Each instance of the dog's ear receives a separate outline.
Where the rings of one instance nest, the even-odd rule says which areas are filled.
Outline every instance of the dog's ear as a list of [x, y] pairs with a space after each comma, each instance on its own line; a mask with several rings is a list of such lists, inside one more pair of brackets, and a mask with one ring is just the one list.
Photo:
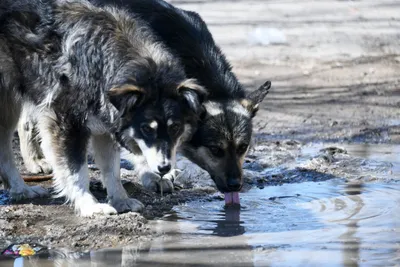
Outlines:
[[179, 95], [184, 98], [183, 99], [191, 110], [197, 114], [201, 115], [200, 114], [202, 110], [202, 104], [205, 100], [208, 94], [206, 90], [200, 85], [199, 85], [195, 79], [187, 79], [179, 85], [177, 89]]
[[124, 112], [132, 109], [140, 105], [144, 95], [144, 91], [143, 89], [131, 84], [122, 84], [124, 85], [114, 87], [109, 90], [108, 94], [110, 101], [119, 111]]
[[264, 100], [265, 96], [269, 93], [269, 89], [271, 88], [271, 83], [270, 81], [266, 81], [265, 83], [256, 90], [248, 94], [246, 98], [241, 100], [240, 101], [241, 105], [247, 109], [250, 113], [253, 118], [256, 114], [259, 108], [259, 104]]

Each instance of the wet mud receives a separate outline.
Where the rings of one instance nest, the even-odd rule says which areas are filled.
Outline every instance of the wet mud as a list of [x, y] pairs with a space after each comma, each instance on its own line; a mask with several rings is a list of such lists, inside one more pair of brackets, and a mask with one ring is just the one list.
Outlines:
[[[120, 163], [123, 168], [124, 186], [130, 196], [138, 199], [145, 204], [145, 210], [140, 214], [131, 212], [112, 216], [97, 216], [93, 218], [78, 218], [70, 206], [64, 204], [64, 199], [50, 197], [17, 203], [11, 203], [6, 192], [0, 191], [1, 200], [0, 211], [1, 226], [0, 231], [0, 246], [5, 247], [12, 243], [25, 242], [33, 242], [43, 244], [49, 247], [67, 248], [78, 251], [120, 246], [152, 240], [159, 235], [151, 226], [151, 222], [164, 217], [176, 208], [188, 202], [215, 203], [223, 208], [223, 195], [216, 190], [207, 174], [182, 158], [178, 165], [187, 167], [176, 181], [175, 193], [162, 195], [145, 190], [139, 183], [132, 166], [129, 166], [124, 158]], [[285, 141], [260, 141], [255, 144], [244, 165], [245, 186], [240, 197], [246, 198], [246, 194], [255, 188], [264, 189], [266, 195], [272, 186], [309, 182], [321, 182], [338, 178], [346, 182], [395, 182], [400, 172], [397, 157], [398, 146], [377, 144], [372, 147], [366, 144], [304, 144], [297, 141]], [[102, 202], [106, 201], [106, 192], [99, 180], [99, 172], [92, 163], [91, 168], [91, 191]], [[300, 190], [295, 192], [288, 192], [287, 195], [268, 196], [268, 200], [295, 199], [302, 194]], [[29, 183], [45, 185], [51, 190], [51, 181], [41, 183]], [[199, 207], [204, 208], [204, 204], [197, 203]], [[251, 212], [251, 207], [247, 212]]]

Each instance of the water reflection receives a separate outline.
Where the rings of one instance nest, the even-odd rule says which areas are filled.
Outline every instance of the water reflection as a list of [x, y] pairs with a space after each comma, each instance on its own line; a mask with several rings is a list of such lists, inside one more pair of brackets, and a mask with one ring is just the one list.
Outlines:
[[343, 251], [343, 266], [350, 267], [359, 267], [358, 261], [360, 260], [360, 248], [361, 238], [357, 237], [357, 232], [359, 227], [358, 223], [359, 219], [355, 216], [358, 215], [364, 206], [364, 202], [360, 195], [361, 195], [363, 188], [363, 183], [349, 183], [345, 185], [343, 192], [356, 204], [349, 217], [344, 220], [347, 231], [343, 234], [339, 236], [339, 240], [341, 240], [344, 242]]
[[244, 222], [240, 220], [240, 213], [241, 209], [240, 205], [234, 205], [230, 206], [225, 206], [223, 212], [223, 218], [213, 221], [217, 226], [207, 230], [211, 230], [213, 235], [224, 237], [227, 237], [243, 235], [245, 232], [245, 228], [243, 225]]

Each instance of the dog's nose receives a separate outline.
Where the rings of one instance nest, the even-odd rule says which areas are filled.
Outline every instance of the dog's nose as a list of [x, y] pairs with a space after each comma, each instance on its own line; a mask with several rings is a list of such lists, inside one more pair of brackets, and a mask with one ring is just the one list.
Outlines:
[[163, 175], [167, 173], [171, 170], [171, 166], [168, 162], [167, 164], [160, 165], [159, 164], [158, 169], [161, 175]]
[[242, 185], [241, 184], [239, 179], [228, 179], [227, 184], [229, 190], [235, 192], [233, 191], [238, 191], [240, 190]]

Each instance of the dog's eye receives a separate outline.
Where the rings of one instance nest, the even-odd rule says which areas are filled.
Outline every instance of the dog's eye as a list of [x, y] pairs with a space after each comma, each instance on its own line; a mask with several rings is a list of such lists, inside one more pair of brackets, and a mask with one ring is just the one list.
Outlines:
[[212, 146], [208, 147], [208, 148], [213, 155], [217, 157], [223, 157], [224, 153], [222, 149], [216, 146]]
[[247, 144], [244, 144], [240, 145], [237, 149], [237, 153], [240, 155], [244, 154], [247, 150], [248, 146]]
[[141, 129], [143, 133], [143, 134], [147, 135], [151, 135], [154, 134], [155, 130], [155, 129], [151, 127], [147, 124], [143, 124], [141, 127]]
[[179, 123], [175, 123], [173, 124], [169, 127], [169, 128], [172, 134], [175, 135], [179, 133], [181, 129], [181, 124]]

